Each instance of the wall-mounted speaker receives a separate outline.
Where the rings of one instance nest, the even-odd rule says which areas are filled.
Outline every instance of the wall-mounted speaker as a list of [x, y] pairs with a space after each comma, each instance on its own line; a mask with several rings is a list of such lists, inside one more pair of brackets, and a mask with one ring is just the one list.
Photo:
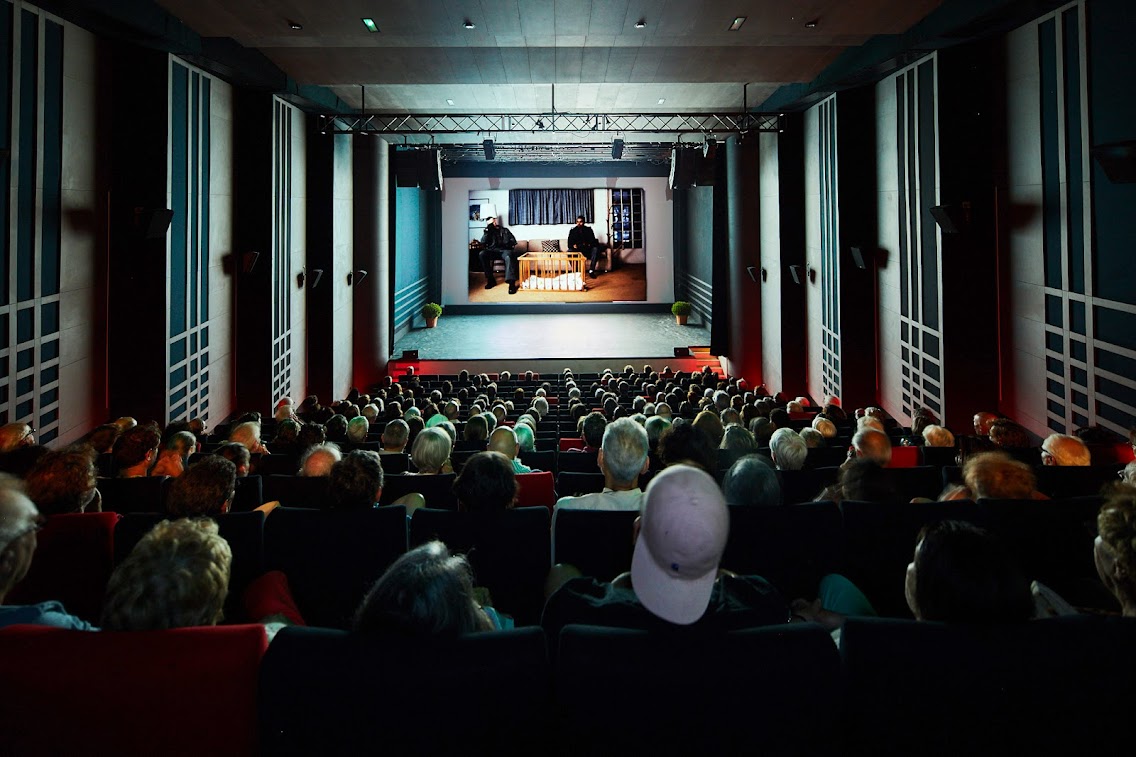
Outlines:
[[687, 189], [701, 185], [714, 185], [714, 160], [704, 158], [701, 149], [697, 146], [692, 147], [679, 147], [672, 149], [672, 154], [669, 186], [673, 189]]
[[401, 358], [398, 360], [403, 361], [419, 361], [419, 350], [414, 349], [412, 350], [403, 350]]
[[440, 190], [443, 186], [441, 150], [432, 149], [417, 151], [418, 161], [418, 176], [420, 188], [428, 190]]
[[1110, 181], [1114, 183], [1131, 183], [1136, 182], [1136, 139], [1114, 143], [1101, 145], [1091, 148], [1091, 153]]
[[256, 251], [249, 251], [242, 254], [241, 259], [241, 272], [247, 274], [252, 273], [259, 258], [260, 253]]
[[155, 209], [135, 208], [135, 228], [145, 239], [154, 239], [163, 238], [170, 227], [174, 213], [172, 209]]
[[965, 209], [953, 206], [934, 206], [930, 208], [930, 213], [944, 234], [958, 234], [968, 227], [968, 214]]
[[755, 266], [747, 266], [746, 270], [748, 275], [755, 284], [757, 281], [757, 275]]
[[859, 247], [851, 247], [850, 249], [854, 264], [858, 268], [862, 270], [866, 270], [868, 261], [865, 257], [864, 251]]
[[804, 283], [805, 277], [805, 271], [804, 266], [800, 265], [789, 265], [789, 271], [794, 283], [800, 285]]
[[690, 357], [692, 354], [688, 347], [673, 347], [674, 357]]
[[395, 150], [393, 165], [395, 176], [396, 187], [407, 188], [417, 187], [419, 183], [418, 170], [418, 159], [416, 151], [406, 150]]

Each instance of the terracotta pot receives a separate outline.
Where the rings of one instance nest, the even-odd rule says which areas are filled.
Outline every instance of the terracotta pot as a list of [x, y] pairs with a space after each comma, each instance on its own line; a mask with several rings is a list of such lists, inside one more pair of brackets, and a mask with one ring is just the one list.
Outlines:
[[432, 318], [426, 318], [426, 324], [427, 328], [435, 328], [437, 323], [438, 317]]
[[677, 315], [676, 313], [675, 317], [677, 325], [686, 325], [689, 317], [688, 315]]

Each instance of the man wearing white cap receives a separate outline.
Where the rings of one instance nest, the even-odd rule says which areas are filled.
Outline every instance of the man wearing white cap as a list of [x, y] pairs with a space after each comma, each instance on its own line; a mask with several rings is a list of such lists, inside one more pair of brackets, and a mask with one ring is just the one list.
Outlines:
[[569, 580], [548, 599], [541, 623], [551, 638], [566, 624], [577, 623], [647, 629], [681, 626], [723, 630], [789, 622], [790, 607], [773, 586], [758, 576], [738, 576], [718, 569], [729, 535], [729, 514], [720, 489], [712, 477], [697, 467], [679, 464], [668, 467], [653, 478], [644, 495], [630, 572], [619, 576], [610, 584], [587, 578]]

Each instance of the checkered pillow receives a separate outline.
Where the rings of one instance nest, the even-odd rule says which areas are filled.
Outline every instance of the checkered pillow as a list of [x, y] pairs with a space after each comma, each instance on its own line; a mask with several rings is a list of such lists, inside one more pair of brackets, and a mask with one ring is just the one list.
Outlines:
[[560, 251], [560, 247], [559, 240], [543, 240], [541, 244], [541, 248], [543, 252], [556, 252]]

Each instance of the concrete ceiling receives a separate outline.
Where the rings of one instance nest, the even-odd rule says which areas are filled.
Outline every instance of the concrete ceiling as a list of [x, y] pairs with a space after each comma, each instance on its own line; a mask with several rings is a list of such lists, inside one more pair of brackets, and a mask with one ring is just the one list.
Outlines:
[[[258, 50], [298, 83], [327, 87], [352, 108], [366, 107], [367, 112], [492, 113], [573, 112], [577, 113], [740, 111], [744, 100], [751, 110], [784, 84], [810, 82], [847, 49], [878, 35], [902, 34], [941, 4], [941, 0], [655, 0], [188, 0], [157, 0], [159, 4], [202, 37], [231, 38], [244, 47]], [[727, 30], [736, 16], [748, 17], [739, 32]], [[360, 19], [373, 18], [381, 31], [369, 33]]]

